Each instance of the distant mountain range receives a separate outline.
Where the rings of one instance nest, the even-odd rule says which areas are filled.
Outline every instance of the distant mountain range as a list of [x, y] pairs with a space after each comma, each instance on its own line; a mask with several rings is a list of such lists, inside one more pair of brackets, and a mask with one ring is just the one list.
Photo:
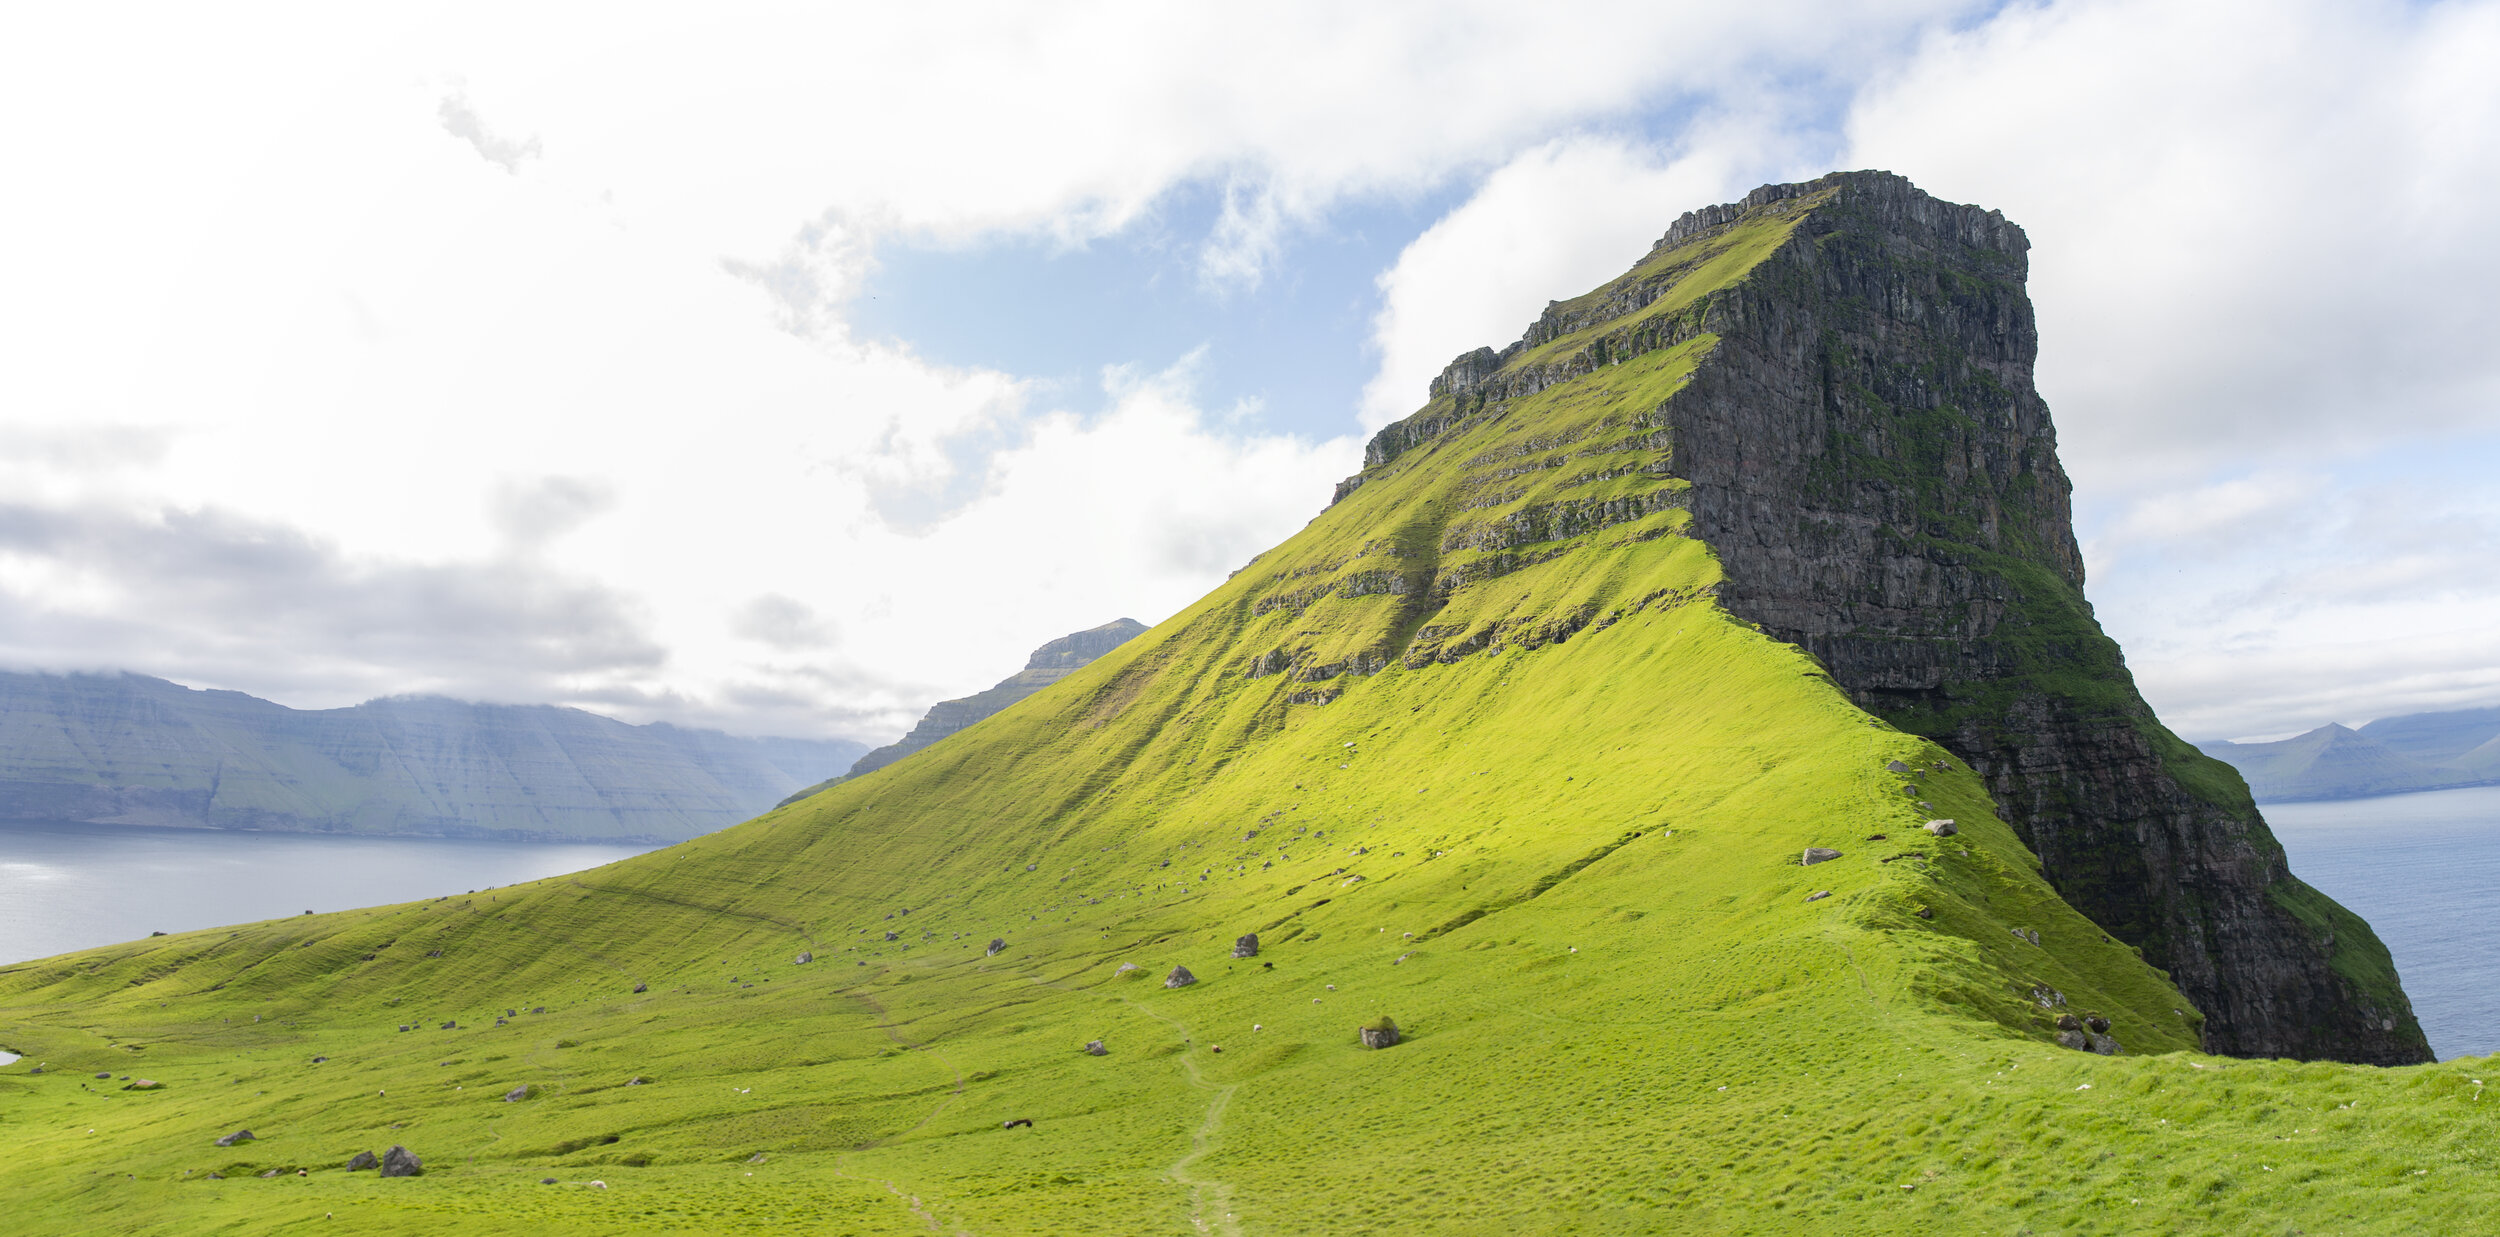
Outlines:
[[203, 691], [136, 674], [0, 674], [0, 822], [99, 823], [298, 832], [578, 841], [676, 842], [753, 817], [827, 767], [858, 755], [863, 743], [740, 736], [661, 724], [634, 726], [572, 708], [467, 703], [436, 697], [385, 698], [342, 709], [300, 711], [235, 691]]
[[2500, 784], [2500, 708], [2416, 714], [2377, 720], [2355, 729], [2332, 723], [2286, 740], [2267, 743], [2204, 742], [2198, 748], [2240, 770], [2259, 802], [2340, 799], [2466, 786]]
[[910, 733], [900, 740], [862, 755], [845, 773], [811, 785], [782, 801], [785, 806], [842, 782], [883, 767], [1001, 711], [1150, 629], [1133, 619], [1123, 618], [1053, 640], [1034, 650], [1025, 668], [981, 693], [934, 704]]

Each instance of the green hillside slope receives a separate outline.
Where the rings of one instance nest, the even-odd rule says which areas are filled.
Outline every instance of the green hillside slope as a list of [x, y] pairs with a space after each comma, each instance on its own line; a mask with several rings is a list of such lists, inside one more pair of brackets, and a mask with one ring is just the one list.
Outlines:
[[[2492, 1216], [2494, 1127], [2474, 1062], [2395, 1069], [2200, 1056], [2200, 1014], [2167, 979], [2058, 898], [1973, 771], [1854, 706], [1811, 657], [1729, 617], [1650, 412], [1675, 396], [1715, 340], [1694, 333], [1415, 436], [1308, 526], [1182, 614], [942, 745], [741, 826], [580, 875], [446, 899], [154, 939], [0, 970], [0, 1043], [28, 1058], [0, 1070], [0, 1183], [25, 1231], [223, 1232], [1378, 1233], [2461, 1231]], [[1664, 324], [1747, 274], [1820, 200], [1806, 194], [1643, 262], [1673, 286], [1639, 311]], [[342, 1164], [398, 1143], [425, 1158], [423, 1176], [385, 1180]], [[2059, 1046], [2059, 1016], [2105, 1019], [2117, 1056]], [[1368, 1050], [1356, 1029], [1386, 1017], [1406, 1040]]]

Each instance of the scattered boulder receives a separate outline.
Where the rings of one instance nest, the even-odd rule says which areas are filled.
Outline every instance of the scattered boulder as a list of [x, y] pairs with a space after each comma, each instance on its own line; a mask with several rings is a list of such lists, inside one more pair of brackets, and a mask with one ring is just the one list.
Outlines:
[[376, 1169], [380, 1162], [379, 1157], [368, 1150], [359, 1152], [346, 1163], [345, 1168], [349, 1171], [360, 1171]]
[[636, 1075], [629, 1078], [623, 1085], [628, 1086], [638, 1086], [648, 1084], [651, 1080], [644, 1076]]
[[897, 932], [890, 930], [883, 932], [883, 940], [890, 942], [897, 941], [899, 937]]
[[1935, 913], [1931, 906], [1921, 905], [1912, 911], [1913, 915], [1924, 920], [1932, 920]]
[[812, 952], [802, 952], [794, 958], [794, 965], [802, 965], [810, 963], [814, 960]]
[[2111, 1025], [2107, 1018], [2097, 1015], [2089, 1015], [2084, 1020], [2084, 1028], [2093, 1034], [2107, 1034]]
[[412, 1025], [403, 1024], [398, 1027], [398, 1032], [408, 1032], [414, 1029]]
[[541, 1185], [553, 1185], [558, 1183], [558, 1179], [551, 1177], [541, 1178]]
[[2081, 1031], [2084, 1027], [2082, 1020], [2072, 1013], [2060, 1014], [2055, 1021], [2056, 1028], [2063, 1031]]
[[1809, 895], [1805, 900], [1809, 903], [1825, 899], [1831, 896], [1832, 891], [1828, 890], [1822, 890]]
[[239, 1129], [215, 1140], [215, 1145], [221, 1147], [230, 1147], [245, 1142], [254, 1141], [257, 1137], [247, 1129]]
[[1901, 760], [1895, 759], [1888, 762], [1885, 767], [1887, 771], [1895, 773], [1911, 773], [1911, 767]]
[[456, 1020], [448, 1020], [441, 1024], [440, 1029], [445, 1030], [450, 1030], [457, 1029], [457, 1024]]
[[637, 982], [631, 991], [635, 994], [642, 994], [648, 991], [648, 984]]
[[1802, 852], [1801, 862], [1803, 866], [1810, 866], [1840, 858], [1842, 854], [1839, 850], [1823, 847], [1808, 847]]
[[530, 1098], [533, 1089], [528, 1083], [514, 1088], [503, 1097], [505, 1102], [518, 1102]]
[[1254, 934], [1244, 934], [1237, 939], [1232, 955], [1236, 959], [1245, 959], [1257, 956], [1259, 949], [1258, 937]]
[[2018, 938], [2036, 946], [2040, 943], [2038, 933], [2034, 930], [2029, 930], [2021, 928], [2012, 928], [2008, 930]]
[[271, 1179], [279, 1177], [282, 1173], [282, 1169], [273, 1168], [257, 1175], [263, 1179]]
[[1175, 989], [1191, 985], [1197, 982], [1196, 977], [1183, 966], [1176, 965], [1167, 976], [1164, 985], [1167, 989]]
[[539, 1006], [531, 1008], [530, 1013], [536, 1015], [545, 1013], [545, 1007]]
[[154, 1080], [139, 1078], [125, 1085], [122, 1089], [136, 1091], [146, 1091], [162, 1089], [163, 1084]]
[[2088, 1040], [2081, 1031], [2062, 1030], [2056, 1033], [2056, 1042], [2062, 1047], [2082, 1051], [2088, 1051], [2090, 1046]]
[[1924, 827], [1927, 832], [1936, 837], [1954, 836], [1958, 831], [1955, 821], [1950, 819], [1941, 819], [1928, 821]]
[[1030, 1127], [1034, 1124], [1030, 1118], [1009, 1119], [1003, 1123], [1002, 1129], [1012, 1129], [1020, 1127]]
[[403, 1146], [395, 1144], [382, 1155], [380, 1177], [412, 1177], [422, 1173], [422, 1162], [418, 1156]]
[[94, 1078], [98, 1080], [109, 1080], [113, 1077], [110, 1071], [95, 1073]]
[[994, 956], [1002, 951], [1007, 947], [1007, 943], [1001, 938], [994, 938], [987, 946], [985, 956]]
[[1088, 1055], [1099, 1056], [1107, 1055], [1108, 1051], [1102, 1040], [1096, 1039], [1087, 1043], [1083, 1048]]
[[1368, 1049], [1385, 1049], [1401, 1042], [1401, 1032], [1392, 1019], [1384, 1016], [1367, 1025], [1358, 1028], [1358, 1035], [1363, 1046]]
[[2120, 1055], [2122, 1048], [2115, 1038], [2106, 1034], [2098, 1034], [2087, 1032], [2085, 1037], [2089, 1051], [2099, 1055], [2110, 1056]]

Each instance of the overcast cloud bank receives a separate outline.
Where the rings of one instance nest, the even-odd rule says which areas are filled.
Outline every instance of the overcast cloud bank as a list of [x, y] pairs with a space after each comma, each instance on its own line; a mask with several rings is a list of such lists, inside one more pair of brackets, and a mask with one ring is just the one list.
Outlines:
[[[2500, 179], [2500, 4], [1593, 5], [1567, 19], [1510, 6], [1279, 6], [1257, 23], [1145, 4], [644, 15], [588, 24], [491, 7], [382, 15], [315, 8], [248, 19], [171, 7], [137, 24], [61, 8], [23, 22], [30, 45], [115, 49], [35, 60], [0, 85], [12, 115], [0, 152], [30, 187], [0, 207], [0, 660], [21, 668], [124, 668], [321, 707], [400, 691], [557, 703], [744, 731], [891, 737], [932, 700], [988, 684], [1038, 639], [1126, 613], [1158, 621], [1309, 518], [1358, 459], [1361, 435], [1421, 402], [1424, 381], [1461, 350], [1513, 340], [1540, 309], [1628, 266], [1680, 211], [1840, 166], [1887, 166], [1941, 195], [2000, 207], [2029, 230], [2045, 345], [2040, 378], [2063, 432], [2101, 614], [2174, 727], [2207, 738], [2500, 699], [2500, 572], [2490, 565], [2500, 445], [2500, 242], [2479, 225]], [[1206, 298], [1244, 297], [1292, 275], [1290, 237], [1324, 231], [1362, 202], [1461, 191], [1377, 278], [1376, 374], [1329, 432], [1284, 432], [1200, 389], [1190, 356], [1138, 356], [1077, 395], [853, 336], [847, 308], [883, 244], [1106, 243], [1209, 185], [1224, 204], [1189, 260]]]

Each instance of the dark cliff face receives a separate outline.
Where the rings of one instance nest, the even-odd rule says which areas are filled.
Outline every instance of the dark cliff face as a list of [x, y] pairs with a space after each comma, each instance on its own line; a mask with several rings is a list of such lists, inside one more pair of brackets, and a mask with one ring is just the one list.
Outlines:
[[1889, 173], [1855, 173], [1755, 191], [1744, 203], [1689, 215], [1669, 241], [1695, 240], [1766, 209], [1805, 212], [1788, 241], [1699, 316], [1719, 342], [1687, 387], [1661, 408], [1678, 473], [1691, 481], [1696, 531], [1723, 560], [1722, 605], [1815, 654], [1863, 708], [1947, 745], [1981, 773], [2063, 897], [2170, 973], [2207, 1016], [2207, 1046], [2215, 1052], [2394, 1064], [2431, 1059], [2385, 950], [2363, 921], [2295, 879], [2238, 775], [2171, 735], [2137, 693], [2118, 649], [2091, 616], [2050, 414], [2032, 384], [2038, 337], [2025, 287], [2027, 238], [1996, 212], [1939, 202]]

